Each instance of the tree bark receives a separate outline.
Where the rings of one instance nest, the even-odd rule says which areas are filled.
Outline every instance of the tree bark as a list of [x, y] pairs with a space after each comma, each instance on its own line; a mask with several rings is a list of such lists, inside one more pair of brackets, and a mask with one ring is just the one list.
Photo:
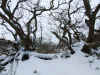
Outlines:
[[[83, 0], [84, 5], [85, 9], [85, 14], [88, 18], [88, 21], [86, 18], [85, 22], [89, 28], [89, 31], [87, 39], [87, 43], [91, 43], [94, 42], [95, 37], [94, 39], [94, 37], [95, 33], [94, 35], [95, 26], [96, 16], [100, 8], [100, 4], [97, 5], [95, 10], [93, 12], [91, 8], [90, 1], [88, 0]], [[85, 44], [82, 49], [83, 52], [90, 54], [92, 53], [91, 49], [88, 47], [89, 46]]]

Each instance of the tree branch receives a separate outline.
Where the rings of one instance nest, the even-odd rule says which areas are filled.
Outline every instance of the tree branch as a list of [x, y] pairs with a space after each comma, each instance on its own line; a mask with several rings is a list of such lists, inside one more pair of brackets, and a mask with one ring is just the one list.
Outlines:
[[91, 16], [92, 13], [90, 4], [89, 0], [83, 0], [84, 6], [86, 11], [85, 13], [88, 17], [92, 17]]
[[19, 0], [16, 5], [12, 13], [12, 15], [14, 15], [16, 10], [17, 10], [20, 3], [24, 1], [22, 0], [23, 1]]
[[21, 30], [17, 27], [15, 26], [17, 25], [13, 25], [16, 23], [12, 23], [14, 22], [10, 20], [0, 12], [0, 18], [1, 16], [3, 20], [4, 19], [16, 32], [17, 33], [19, 34], [21, 38], [24, 37], [25, 34], [24, 34], [23, 30]]
[[96, 7], [96, 8], [93, 12], [93, 16], [94, 14], [95, 18], [100, 9], [100, 4], [99, 3]]

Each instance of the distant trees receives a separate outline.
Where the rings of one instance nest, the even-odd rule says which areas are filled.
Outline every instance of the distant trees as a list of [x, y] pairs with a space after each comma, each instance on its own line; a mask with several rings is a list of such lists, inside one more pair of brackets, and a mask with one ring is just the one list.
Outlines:
[[58, 48], [60, 46], [66, 48], [64, 47], [68, 47], [69, 51], [70, 49], [71, 54], [75, 53], [75, 52], [72, 47], [73, 42], [73, 38], [75, 41], [75, 39], [80, 40], [80, 32], [78, 31], [79, 25], [82, 21], [81, 17], [80, 20], [75, 19], [73, 20], [74, 17], [71, 16], [75, 15], [81, 8], [84, 8], [82, 6], [78, 7], [74, 7], [76, 8], [72, 10], [71, 6], [72, 8], [72, 4], [74, 0], [68, 0], [70, 1], [66, 2], [66, 4], [65, 4], [67, 8], [62, 8], [60, 12], [56, 11], [58, 12], [54, 12], [50, 14], [53, 16], [54, 20], [58, 22], [57, 24], [58, 28], [58, 32], [56, 31], [52, 31], [53, 34], [59, 39], [59, 43]]
[[[94, 38], [94, 30], [96, 21], [100, 16], [97, 16], [98, 13], [100, 8], [100, 4], [99, 4], [94, 8], [96, 9], [92, 9], [91, 5], [89, 0], [85, 0], [79, 1], [82, 3], [80, 4], [78, 0], [77, 1], [73, 0], [52, 0], [48, 1], [48, 7], [44, 6], [42, 2], [42, 0], [35, 0], [37, 1], [29, 0], [1, 0], [0, 3], [0, 21], [1, 25], [5, 27], [13, 36], [16, 41], [20, 41], [20, 44], [27, 50], [34, 50], [34, 45], [36, 37], [36, 33], [38, 28], [38, 19], [40, 15], [42, 15], [43, 12], [49, 11], [50, 14], [48, 15], [52, 16], [55, 21], [55, 24], [57, 21], [57, 25], [58, 27], [60, 32], [52, 31], [53, 34], [60, 40], [59, 43], [66, 42], [66, 44], [71, 51], [72, 55], [74, 52], [74, 50], [72, 48], [72, 38], [74, 38], [80, 40], [80, 34], [81, 34], [79, 30], [80, 24], [84, 22], [83, 21], [85, 18], [85, 22], [89, 29], [89, 31], [87, 39], [87, 43], [89, 43], [93, 42]], [[86, 12], [81, 12], [81, 10], [84, 11]], [[63, 5], [65, 6], [62, 6]], [[78, 17], [80, 18], [77, 18]], [[42, 36], [42, 33], [41, 34]], [[41, 38], [42, 40], [42, 37]]]
[[[99, 13], [100, 8], [100, 4], [96, 5], [96, 7], [94, 8], [92, 8], [91, 1], [87, 0], [83, 0], [81, 6], [80, 3], [78, 7], [78, 5], [75, 6], [77, 7], [74, 7], [75, 9], [72, 8], [74, 0], [71, 0], [67, 1], [65, 5], [67, 8], [64, 9], [63, 7], [60, 12], [58, 11], [54, 12], [53, 11], [51, 15], [53, 16], [54, 20], [58, 22], [57, 27], [58, 25], [58, 30], [59, 28], [60, 32], [55, 31], [51, 32], [60, 40], [59, 43], [59, 44], [63, 42], [64, 43], [66, 44], [73, 54], [72, 46], [71, 48], [72, 42], [72, 38], [76, 38], [76, 39], [80, 40], [80, 39], [84, 41], [88, 44], [88, 43], [90, 44], [91, 42], [91, 44], [97, 40], [94, 39], [96, 39], [95, 35], [94, 31], [95, 33], [95, 25], [96, 21], [100, 16], [96, 15]], [[82, 24], [83, 23], [85, 25], [86, 24], [89, 29], [88, 34], [88, 36], [86, 40], [81, 39], [84, 37], [79, 37], [81, 36], [79, 35], [83, 33], [80, 33], [79, 28], [80, 30], [80, 24]], [[87, 45], [86, 47], [86, 43], [83, 47], [82, 51], [86, 53], [91, 53], [91, 50], [87, 48], [89, 47]], [[75, 19], [73, 16], [79, 17], [78, 16], [78, 14], [81, 14], [81, 10], [85, 10], [82, 12], [84, 15], [80, 15], [80, 18], [79, 19]], [[78, 4], [77, 0], [76, 3], [76, 4]], [[83, 21], [85, 20], [85, 23]]]

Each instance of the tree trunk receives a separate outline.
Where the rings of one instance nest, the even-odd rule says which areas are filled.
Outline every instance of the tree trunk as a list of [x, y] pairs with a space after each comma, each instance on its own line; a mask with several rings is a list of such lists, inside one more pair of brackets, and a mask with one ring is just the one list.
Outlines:
[[[87, 22], [86, 23], [88, 27], [89, 25], [89, 31], [87, 41], [87, 43], [91, 43], [94, 42], [94, 34], [95, 22], [95, 17], [92, 15], [90, 19], [86, 21], [89, 21]], [[91, 49], [88, 47], [89, 46], [85, 44], [82, 49], [83, 52], [86, 53], [91, 54], [92, 53]]]
[[[88, 0], [83, 0], [83, 1], [85, 8], [85, 12], [86, 10], [85, 14], [88, 18], [88, 21], [86, 18], [85, 22], [89, 28], [88, 38], [87, 39], [87, 43], [91, 43], [94, 42], [94, 31], [96, 18], [96, 14], [97, 14], [100, 8], [100, 5], [97, 5], [95, 10], [93, 12], [91, 8], [90, 1]], [[92, 51], [91, 50], [88, 46], [88, 45], [85, 44], [82, 49], [82, 51], [86, 53], [91, 54]]]
[[91, 43], [89, 42], [93, 42], [94, 38], [94, 32], [95, 24], [95, 20], [96, 20], [94, 15], [91, 15], [91, 16], [87, 24], [89, 27], [89, 31], [87, 41], [87, 42]]
[[31, 51], [29, 50], [34, 51], [35, 49], [35, 48], [34, 44], [35, 46], [34, 41], [31, 41], [33, 40], [29, 37], [25, 36], [25, 38], [21, 38], [21, 44], [24, 48], [24, 50], [26, 50]]

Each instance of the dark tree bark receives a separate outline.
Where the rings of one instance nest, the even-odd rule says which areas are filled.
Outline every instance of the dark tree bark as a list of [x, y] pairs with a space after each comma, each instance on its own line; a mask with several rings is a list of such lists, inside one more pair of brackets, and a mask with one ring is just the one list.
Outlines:
[[[85, 15], [89, 18], [85, 20], [85, 22], [89, 28], [89, 31], [87, 39], [87, 43], [91, 43], [94, 42], [95, 37], [94, 39], [94, 37], [95, 33], [94, 35], [95, 26], [96, 16], [99, 11], [100, 7], [100, 4], [97, 5], [94, 11], [93, 12], [91, 8], [90, 1], [88, 0], [83, 0], [84, 5], [85, 9]], [[91, 53], [91, 51], [87, 45], [85, 44], [83, 47], [82, 51], [89, 54]]]
[[83, 0], [84, 5], [85, 9], [85, 13], [88, 18], [88, 21], [86, 18], [86, 23], [89, 28], [88, 39], [87, 37], [87, 42], [93, 42], [94, 36], [94, 30], [95, 26], [96, 16], [100, 8], [100, 4], [97, 5], [94, 11], [93, 12], [91, 8], [90, 1], [88, 0]]

